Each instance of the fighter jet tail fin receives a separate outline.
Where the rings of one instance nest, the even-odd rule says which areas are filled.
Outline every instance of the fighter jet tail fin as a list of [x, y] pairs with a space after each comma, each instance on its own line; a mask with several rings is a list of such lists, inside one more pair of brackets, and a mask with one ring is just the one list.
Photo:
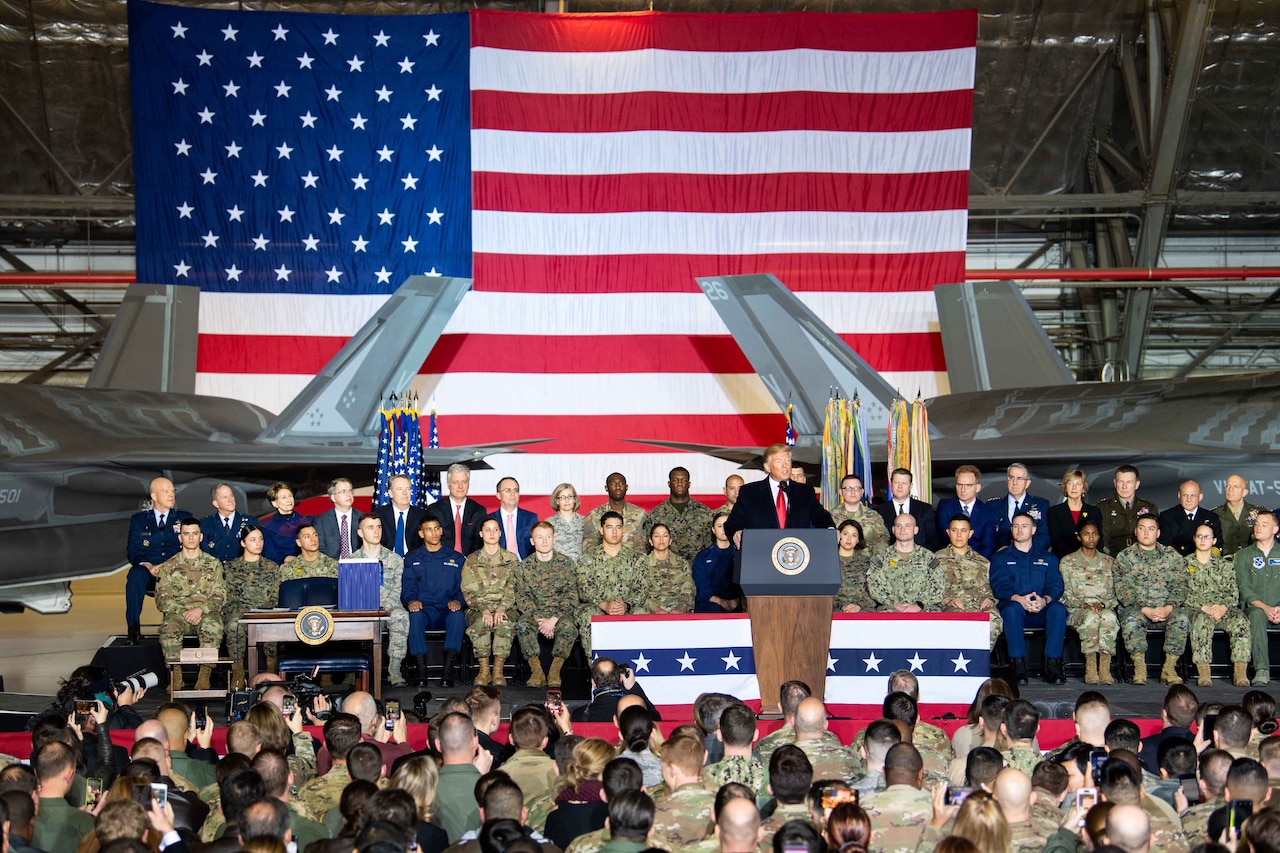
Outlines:
[[471, 284], [470, 279], [418, 275], [408, 278], [368, 322], [339, 351], [259, 437], [258, 441], [292, 445], [376, 447], [380, 425], [378, 413], [389, 394], [403, 392], [415, 377]]
[[779, 406], [785, 410], [788, 403], [795, 407], [794, 422], [796, 433], [821, 436], [824, 426], [826, 405], [833, 391], [849, 398], [860, 395], [865, 425], [872, 436], [885, 435], [890, 405], [897, 393], [880, 375], [771, 273], [697, 278], [698, 283]]
[[87, 388], [181, 393], [194, 394], [199, 300], [199, 289], [191, 286], [134, 283], [130, 285], [106, 336], [95, 365], [86, 384]]
[[966, 282], [935, 287], [935, 295], [951, 393], [1074, 384], [1074, 379], [1014, 283], [1001, 282]]

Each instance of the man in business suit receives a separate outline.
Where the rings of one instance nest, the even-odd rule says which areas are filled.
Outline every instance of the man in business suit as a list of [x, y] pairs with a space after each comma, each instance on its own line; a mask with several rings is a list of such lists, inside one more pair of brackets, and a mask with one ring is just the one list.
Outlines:
[[989, 560], [996, 551], [996, 532], [998, 517], [994, 508], [980, 500], [978, 496], [981, 489], [981, 472], [976, 466], [965, 464], [957, 467], [955, 475], [956, 497], [943, 499], [939, 502], [936, 515], [939, 539], [946, 537], [951, 518], [959, 514], [969, 518], [972, 534], [969, 544], [972, 549]]
[[515, 554], [522, 560], [532, 551], [531, 538], [533, 527], [539, 520], [535, 513], [518, 507], [520, 492], [518, 481], [511, 477], [505, 477], [497, 483], [497, 495], [501, 506], [487, 517], [497, 520], [502, 530], [501, 546]]
[[831, 516], [818, 500], [810, 487], [804, 484], [794, 484], [791, 478], [792, 461], [791, 448], [783, 444], [774, 444], [764, 450], [764, 469], [769, 476], [756, 482], [743, 485], [739, 491], [738, 498], [725, 524], [725, 531], [740, 549], [741, 531], [745, 529], [830, 528], [835, 526]]
[[388, 488], [392, 503], [378, 507], [374, 511], [382, 522], [382, 544], [402, 557], [410, 551], [423, 545], [420, 531], [421, 521], [427, 517], [427, 510], [411, 504], [411, 482], [407, 476], [395, 475], [389, 479]]
[[201, 543], [202, 549], [224, 563], [237, 558], [241, 555], [240, 533], [244, 525], [250, 523], [251, 519], [237, 510], [235, 493], [227, 483], [219, 483], [211, 491], [212, 504], [217, 511], [203, 518], [200, 523], [203, 539]]
[[352, 482], [345, 478], [336, 478], [329, 484], [327, 492], [333, 504], [333, 509], [324, 511], [316, 516], [314, 522], [318, 535], [321, 552], [335, 559], [345, 559], [361, 547], [358, 534], [359, 524], [362, 514], [353, 508], [354, 492]]
[[127, 544], [127, 558], [131, 566], [126, 579], [126, 618], [128, 642], [135, 643], [139, 642], [141, 610], [148, 590], [153, 588], [161, 564], [179, 551], [178, 529], [181, 519], [192, 517], [190, 512], [175, 508], [176, 492], [173, 482], [162, 476], [151, 481], [149, 489], [152, 507], [134, 514], [131, 518]]
[[1047, 499], [1029, 494], [1030, 476], [1027, 468], [1023, 463], [1015, 462], [1008, 466], [1006, 473], [1007, 495], [989, 499], [986, 504], [997, 513], [997, 526], [995, 544], [997, 550], [1012, 543], [1010, 519], [1019, 512], [1024, 512], [1031, 517], [1035, 525], [1033, 544], [1037, 550], [1050, 550], [1049, 526], [1047, 519], [1050, 505]]
[[1181, 484], [1178, 496], [1180, 506], [1172, 507], [1159, 514], [1159, 543], [1173, 548], [1185, 557], [1195, 551], [1194, 536], [1196, 528], [1203, 523], [1211, 527], [1217, 540], [1222, 542], [1222, 532], [1221, 521], [1215, 512], [1200, 507], [1202, 496], [1201, 490], [1197, 482], [1188, 480]]
[[[936, 553], [940, 547], [941, 540], [934, 510], [930, 504], [911, 497], [913, 476], [910, 470], [903, 468], [897, 468], [890, 474], [890, 498], [874, 508], [885, 522], [886, 529], [891, 530], [898, 516], [909, 513], [915, 520], [918, 529], [914, 539], [916, 544]], [[951, 516], [946, 515], [948, 523]]]
[[468, 497], [469, 487], [469, 468], [461, 463], [453, 463], [446, 471], [447, 496], [429, 506], [427, 512], [441, 522], [443, 541], [449, 548], [464, 555], [468, 555], [482, 547], [479, 532], [481, 524], [488, 516], [488, 512], [482, 504]]

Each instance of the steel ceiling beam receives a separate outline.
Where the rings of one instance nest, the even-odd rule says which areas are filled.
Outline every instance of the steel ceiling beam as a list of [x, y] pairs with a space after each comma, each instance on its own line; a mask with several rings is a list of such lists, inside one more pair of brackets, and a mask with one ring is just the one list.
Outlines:
[[[1202, 63], [1214, 0], [1188, 0], [1186, 14], [1182, 16], [1181, 30], [1159, 122], [1154, 133], [1144, 220], [1139, 232], [1134, 262], [1138, 267], [1153, 267], [1158, 264], [1169, 221], [1176, 202], [1173, 186]], [[1151, 291], [1141, 290], [1129, 294], [1124, 318], [1118, 356], [1128, 365], [1131, 376], [1140, 380], [1142, 351], [1150, 318]]]

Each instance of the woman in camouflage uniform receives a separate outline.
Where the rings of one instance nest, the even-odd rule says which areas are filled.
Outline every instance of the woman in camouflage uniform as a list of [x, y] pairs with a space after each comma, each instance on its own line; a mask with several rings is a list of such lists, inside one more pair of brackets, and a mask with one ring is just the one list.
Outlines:
[[1186, 558], [1189, 575], [1185, 606], [1190, 613], [1190, 642], [1193, 660], [1197, 668], [1197, 686], [1211, 686], [1212, 636], [1217, 628], [1227, 633], [1233, 666], [1233, 684], [1238, 687], [1249, 687], [1246, 670], [1250, 655], [1250, 624], [1239, 606], [1240, 595], [1233, 562], [1225, 557], [1212, 553], [1217, 540], [1210, 524], [1200, 524], [1194, 532], [1195, 551]]
[[[256, 524], [244, 524], [240, 534], [243, 555], [224, 564], [224, 578], [226, 589], [226, 599], [222, 612], [223, 625], [229, 654], [235, 659], [233, 674], [234, 690], [243, 687], [247, 647], [247, 631], [239, 623], [241, 616], [248, 610], [273, 608], [277, 606], [281, 572], [277, 563], [263, 556], [265, 541], [264, 533]], [[275, 660], [275, 644], [267, 644], [268, 659]], [[274, 671], [274, 665], [269, 665], [268, 671]]]
[[650, 530], [649, 539], [651, 550], [644, 560], [650, 577], [650, 597], [645, 605], [646, 612], [657, 614], [684, 614], [693, 612], [695, 597], [695, 587], [690, 567], [685, 560], [670, 550], [672, 535], [666, 524], [657, 521]]
[[545, 519], [554, 527], [554, 550], [568, 557], [575, 562], [583, 555], [583, 526], [585, 518], [579, 511], [581, 502], [575, 487], [568, 483], [561, 483], [555, 487], [550, 496], [550, 503], [555, 512]]
[[838, 527], [838, 548], [841, 576], [841, 584], [833, 600], [834, 611], [854, 613], [874, 611], [875, 605], [867, 589], [867, 574], [869, 566], [868, 544], [864, 539], [862, 526], [855, 519], [845, 519]]
[[1118, 605], [1113, 586], [1113, 558], [1097, 549], [1101, 536], [1098, 520], [1081, 518], [1077, 533], [1082, 548], [1061, 558], [1059, 569], [1064, 582], [1064, 591], [1061, 602], [1068, 610], [1067, 624], [1077, 630], [1086, 664], [1085, 683], [1112, 684], [1111, 660], [1116, 650], [1116, 639], [1119, 626], [1116, 610]]
[[[520, 561], [516, 554], [500, 547], [502, 528], [496, 519], [489, 518], [481, 526], [482, 547], [467, 557], [461, 573], [461, 587], [466, 603], [467, 635], [471, 638], [480, 668], [474, 684], [503, 686], [507, 684], [502, 671], [514, 639], [514, 570]], [[492, 675], [489, 661], [491, 649], [494, 660]]]

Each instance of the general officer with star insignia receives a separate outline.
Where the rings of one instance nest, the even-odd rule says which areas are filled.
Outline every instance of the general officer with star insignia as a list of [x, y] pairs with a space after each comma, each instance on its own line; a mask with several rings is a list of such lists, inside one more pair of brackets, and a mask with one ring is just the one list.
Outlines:
[[180, 550], [178, 531], [180, 520], [191, 517], [191, 512], [175, 508], [176, 492], [173, 482], [166, 477], [157, 477], [151, 481], [149, 489], [152, 507], [136, 513], [131, 517], [127, 543], [127, 558], [131, 565], [126, 580], [126, 618], [128, 642], [135, 643], [139, 642], [141, 613], [146, 594], [153, 589], [160, 565]]

